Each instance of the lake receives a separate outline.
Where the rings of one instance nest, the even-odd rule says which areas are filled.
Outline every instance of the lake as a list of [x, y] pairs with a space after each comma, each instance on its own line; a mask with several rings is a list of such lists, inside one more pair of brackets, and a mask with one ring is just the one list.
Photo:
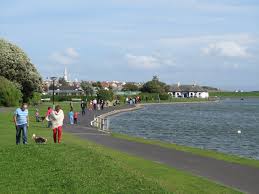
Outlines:
[[[114, 133], [115, 132], [144, 138], [164, 141], [198, 148], [215, 150], [220, 152], [242, 156], [255, 159], [259, 159], [259, 99], [246, 99], [242, 100], [238, 99], [226, 99], [217, 102], [199, 103], [173, 104], [148, 105], [144, 108], [137, 111], [125, 113], [110, 117], [110, 127]], [[241, 129], [241, 134], [237, 133]]]

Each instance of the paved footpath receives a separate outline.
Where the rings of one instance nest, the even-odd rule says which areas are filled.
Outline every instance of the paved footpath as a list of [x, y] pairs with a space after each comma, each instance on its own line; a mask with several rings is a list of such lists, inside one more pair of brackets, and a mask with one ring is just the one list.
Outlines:
[[[210, 158], [204, 157], [181, 151], [161, 147], [157, 145], [153, 145], [130, 141], [113, 137], [107, 134], [97, 131], [97, 129], [91, 127], [90, 124], [94, 117], [119, 108], [110, 107], [102, 111], [93, 111], [89, 112], [83, 117], [79, 117], [79, 124], [72, 127], [68, 125], [64, 126], [64, 130], [101, 145], [117, 150], [121, 151], [170, 166], [177, 169], [186, 171], [196, 175], [201, 176], [224, 185], [229, 186], [246, 193], [259, 194], [259, 168], [240, 165]], [[125, 106], [120, 108], [118, 109], [129, 108], [129, 106]]]

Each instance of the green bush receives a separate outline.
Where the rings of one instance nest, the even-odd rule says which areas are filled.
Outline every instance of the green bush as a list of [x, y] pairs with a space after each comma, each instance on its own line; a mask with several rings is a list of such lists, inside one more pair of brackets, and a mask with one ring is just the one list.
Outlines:
[[144, 103], [146, 100], [149, 101], [157, 101], [158, 99], [158, 94], [156, 93], [140, 93], [139, 95]]
[[170, 96], [170, 95], [166, 93], [163, 93], [159, 95], [161, 101], [162, 100], [169, 100]]
[[22, 94], [20, 90], [18, 89], [14, 83], [1, 76], [0, 77], [0, 106], [8, 106], [6, 107], [13, 106], [17, 106], [21, 100], [22, 98]]
[[110, 90], [106, 90], [102, 89], [98, 91], [97, 94], [97, 98], [105, 101], [112, 101], [114, 97], [114, 93]]
[[33, 106], [40, 104], [41, 100], [41, 95], [42, 97], [41, 93], [35, 92], [34, 92], [31, 99], [30, 100], [30, 104], [35, 105]]
[[119, 100], [121, 104], [126, 103], [126, 96], [121, 95], [117, 95], [119, 96], [115, 96], [117, 97], [115, 98]]

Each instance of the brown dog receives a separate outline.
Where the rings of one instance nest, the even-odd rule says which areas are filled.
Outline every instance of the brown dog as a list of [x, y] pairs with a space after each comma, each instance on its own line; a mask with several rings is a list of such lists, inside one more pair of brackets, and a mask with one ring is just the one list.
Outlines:
[[32, 138], [35, 142], [35, 143], [40, 144], [46, 144], [47, 140], [47, 139], [42, 137], [38, 137], [34, 134], [33, 133]]

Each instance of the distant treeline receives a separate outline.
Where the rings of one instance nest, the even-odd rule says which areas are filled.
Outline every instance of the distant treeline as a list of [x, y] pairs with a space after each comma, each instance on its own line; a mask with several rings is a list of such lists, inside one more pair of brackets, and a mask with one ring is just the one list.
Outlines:
[[210, 96], [225, 97], [238, 97], [242, 98], [247, 97], [259, 97], [259, 91], [255, 91], [253, 92], [210, 92]]

